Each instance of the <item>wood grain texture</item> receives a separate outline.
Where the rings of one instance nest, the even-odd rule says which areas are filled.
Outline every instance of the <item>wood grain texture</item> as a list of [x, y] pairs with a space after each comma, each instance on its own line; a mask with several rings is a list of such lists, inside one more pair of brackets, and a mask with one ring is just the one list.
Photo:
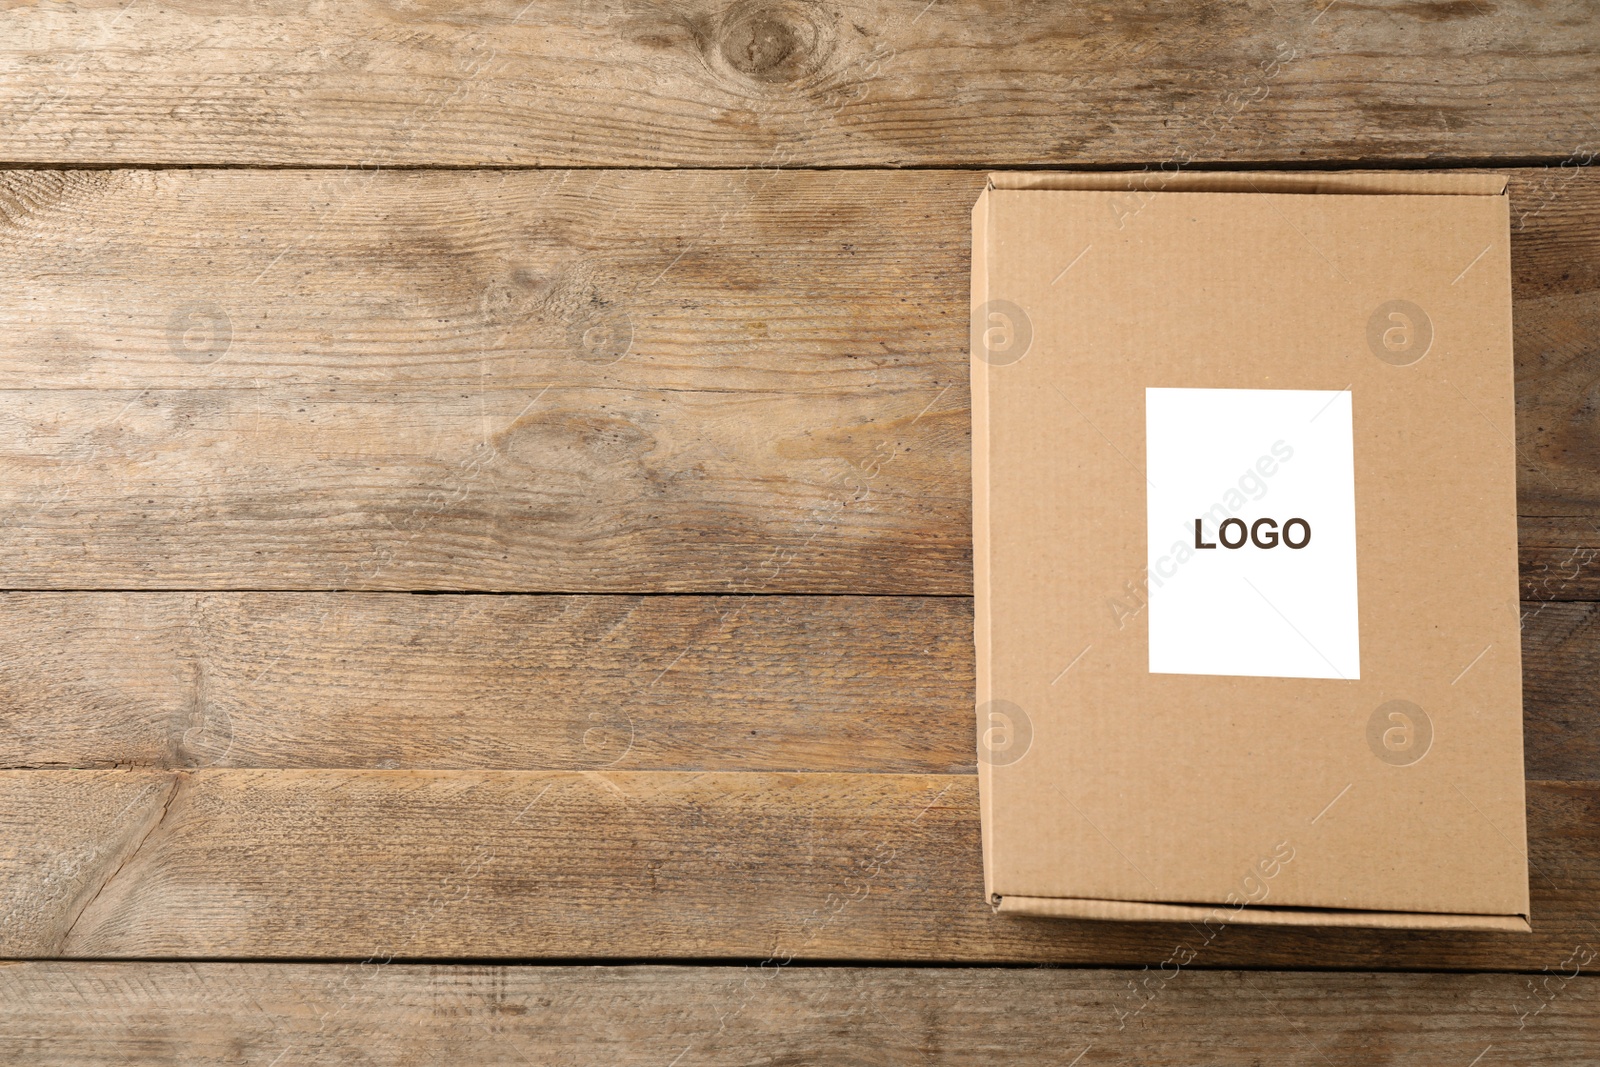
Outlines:
[[478, 588], [547, 591], [967, 591], [970, 581], [965, 334], [966, 211], [981, 174], [917, 176], [610, 173], [360, 175], [232, 172], [15, 172], [0, 177], [6, 222], [0, 226], [0, 587]]
[[[8, 593], [0, 602], [0, 768], [184, 767], [413, 769], [970, 772], [974, 769], [972, 606], [968, 598], [870, 597], [515, 596], [324, 593]], [[1548, 602], [1524, 604], [1523, 655], [1527, 775], [1533, 779], [1600, 782], [1600, 717], [1594, 714], [1594, 680], [1600, 665], [1600, 604]]]
[[[983, 175], [969, 172], [483, 172], [9, 171], [0, 185], [0, 588], [476, 589], [551, 592], [970, 592], [969, 424], [966, 368], [968, 212]], [[1600, 180], [1575, 168], [1517, 171], [1513, 191], [1520, 481], [1527, 600], [1600, 598], [1585, 561], [1600, 541], [1600, 428], [1593, 417], [1600, 314]]]
[[374, 594], [240, 594], [0, 593], [0, 767], [162, 766], [948, 772], [974, 768], [971, 603], [966, 598], [505, 596]]
[[1205, 4], [1134, 2], [1083, 8], [1036, 1], [999, 7], [969, 1], [691, 0], [664, 6], [629, 0], [545, 3], [258, 5], [231, 3], [156, 9], [97, 0], [20, 8], [0, 61], [0, 110], [13, 117], [0, 138], [0, 160], [35, 162], [536, 165], [931, 165], [1234, 160], [1496, 158], [1559, 156], [1594, 142], [1600, 44], [1588, 6], [1576, 0], [1547, 3]]
[[185, 1067], [246, 1063], [296, 1067], [306, 1064], [611, 1064], [621, 1066], [781, 1064], [1064, 1065], [1077, 1055], [1083, 1067], [1125, 1062], [1149, 1065], [1312, 1063], [1329, 1065], [1513, 1063], [1575, 1067], [1600, 1061], [1600, 987], [1574, 960], [1578, 977], [1477, 974], [1375, 974], [1011, 969], [633, 966], [543, 967], [382, 965], [25, 963], [0, 966], [0, 1057], [43, 1067], [157, 1063]]
[[[1548, 517], [1523, 517], [1519, 519], [1519, 555], [1521, 594], [1525, 603], [1531, 605], [1600, 600], [1600, 522], [1580, 514]], [[1537, 484], [1537, 474], [1522, 483], [1531, 486]]]
[[1524, 604], [1522, 635], [1522, 659], [1524, 698], [1524, 762], [1532, 777], [1594, 780], [1600, 768], [1600, 715], [1596, 711], [1596, 679], [1600, 679], [1600, 605], [1589, 603], [1560, 603]]
[[0, 896], [12, 918], [0, 926], [0, 954], [8, 957], [473, 958], [1021, 961], [1157, 965], [1183, 943], [1203, 966], [1292, 966], [1313, 959], [1324, 967], [1493, 970], [1554, 968], [1578, 945], [1600, 945], [1592, 907], [1600, 888], [1600, 787], [1538, 782], [1529, 787], [1533, 935], [1227, 927], [1066, 921], [997, 916], [982, 899], [976, 779], [967, 775], [776, 774], [636, 772], [209, 771], [29, 771], [0, 773], [0, 821], [8, 846], [0, 858]]
[[1567, 602], [1600, 600], [1600, 532], [1595, 521], [1581, 515], [1549, 517], [1523, 517], [1519, 519], [1519, 558], [1522, 598], [1530, 606]]

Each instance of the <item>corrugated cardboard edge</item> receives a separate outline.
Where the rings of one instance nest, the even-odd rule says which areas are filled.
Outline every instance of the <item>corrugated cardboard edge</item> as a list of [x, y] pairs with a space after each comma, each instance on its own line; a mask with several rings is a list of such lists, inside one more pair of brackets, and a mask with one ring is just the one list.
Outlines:
[[994, 172], [988, 176], [988, 190], [1053, 190], [1124, 191], [1141, 194], [1163, 192], [1323, 193], [1354, 195], [1504, 195], [1507, 176], [1489, 173], [1445, 173], [1410, 171], [1270, 172], [1208, 172], [1158, 169], [1132, 172]]
[[[1506, 196], [1507, 176], [1491, 173], [1363, 171], [1323, 172], [1222, 172], [1157, 170], [1126, 172], [992, 172], [972, 212], [971, 308], [974, 314], [988, 298], [987, 243], [990, 191], [1060, 190], [1154, 192], [1221, 192], [1366, 195], [1449, 195]], [[992, 885], [990, 765], [982, 759], [981, 743], [978, 762], [985, 896], [998, 913], [1097, 920], [1203, 922], [1274, 925], [1463, 930], [1532, 933], [1527, 915], [1422, 913], [1304, 908], [1223, 907], [1077, 898], [1000, 896]], [[988, 505], [988, 365], [976, 356], [979, 324], [973, 320], [971, 340], [973, 535], [977, 707], [991, 699], [988, 664], [990, 655]]]
[[[991, 699], [989, 669], [991, 651], [989, 601], [990, 572], [988, 527], [989, 475], [988, 365], [976, 355], [982, 325], [975, 317], [988, 298], [988, 255], [987, 240], [990, 197], [987, 188], [978, 198], [972, 213], [971, 312], [972, 319], [970, 336], [974, 354], [970, 361], [971, 418], [972, 422], [971, 455], [974, 582], [974, 636], [976, 652], [976, 705], [980, 708]], [[994, 865], [991, 857], [993, 816], [991, 809], [993, 794], [989, 778], [991, 767], [982, 757], [981, 735], [987, 724], [978, 722], [978, 770], [980, 782], [980, 820], [986, 900], [995, 896], [990, 880]]]
[[[1497, 287], [1506, 296], [1510, 327], [1499, 359], [1506, 395], [1512, 399], [1502, 417], [1514, 424], [1516, 411], [1515, 354], [1515, 302], [1511, 297], [1513, 286], [1510, 255], [1508, 254]], [[1516, 781], [1518, 810], [1522, 813], [1522, 834], [1523, 850], [1527, 847], [1527, 813], [1526, 778], [1520, 778]], [[1508, 651], [1515, 657], [1519, 698], [1527, 681], [1523, 666], [1523, 647], [1520, 639]], [[1514, 447], [1503, 453], [1502, 462], [1506, 465], [1508, 482], [1514, 487], [1517, 483], [1519, 460]], [[1505, 576], [1507, 598], [1521, 597], [1518, 570], [1513, 565]], [[1525, 869], [1532, 864], [1524, 854], [1523, 918], [1531, 920], [1531, 893]], [[1499, 198], [1499, 205], [1506, 234], [1510, 235], [1510, 210], [1509, 196], [1502, 192]], [[1525, 723], [1525, 697], [1517, 701], [1518, 721]], [[1520, 734], [1525, 752], [1525, 725]], [[1514, 537], [1517, 520], [1513, 515], [1512, 522]]]
[[1165, 904], [1080, 898], [1052, 898], [1001, 896], [996, 909], [999, 913], [1100, 920], [1176, 922], [1204, 922], [1218, 924], [1244, 924], [1466, 930], [1531, 933], [1531, 926], [1525, 917], [1508, 915], [1396, 912], [1302, 908], [1265, 908], [1253, 905], [1240, 907]]

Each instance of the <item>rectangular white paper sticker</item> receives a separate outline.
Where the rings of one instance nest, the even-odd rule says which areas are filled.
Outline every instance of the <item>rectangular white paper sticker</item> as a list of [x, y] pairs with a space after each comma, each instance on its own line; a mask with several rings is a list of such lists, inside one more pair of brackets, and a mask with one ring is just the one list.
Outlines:
[[1149, 670], [1153, 673], [1344, 679], [1360, 678], [1352, 413], [1350, 391], [1152, 388], [1146, 390], [1147, 525], [1149, 581]]

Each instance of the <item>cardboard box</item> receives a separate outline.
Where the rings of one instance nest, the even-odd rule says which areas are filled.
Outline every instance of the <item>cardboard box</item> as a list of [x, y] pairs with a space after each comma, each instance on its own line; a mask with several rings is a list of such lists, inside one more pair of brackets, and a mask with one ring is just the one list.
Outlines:
[[1480, 173], [994, 174], [974, 209], [972, 390], [978, 728], [986, 894], [999, 911], [1068, 917], [1528, 931], [1522, 739], [1508, 212], [1504, 178]]

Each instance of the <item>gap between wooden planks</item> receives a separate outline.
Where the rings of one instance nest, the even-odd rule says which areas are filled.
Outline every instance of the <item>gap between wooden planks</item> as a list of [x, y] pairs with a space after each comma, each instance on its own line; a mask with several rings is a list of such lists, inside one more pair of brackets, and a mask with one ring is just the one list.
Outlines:
[[[969, 423], [967, 377], [969, 207], [984, 179], [980, 172], [348, 172], [182, 171], [5, 171], [0, 189], [0, 588], [459, 589], [562, 592], [795, 592], [964, 594], [970, 592]], [[1517, 346], [1517, 425], [1497, 428], [1518, 443], [1525, 597], [1541, 601], [1600, 597], [1593, 558], [1600, 493], [1600, 436], [1589, 413], [1600, 319], [1600, 180], [1575, 168], [1513, 170], [1512, 254]]]
[[333, 9], [153, 8], [112, 0], [37, 4], [12, 26], [0, 62], [0, 160], [46, 163], [711, 166], [1097, 164], [1223, 160], [1407, 160], [1557, 157], [1594, 147], [1600, 43], [1591, 10], [1579, 0], [1517, 5], [1469, 2], [1372, 4], [1250, 2], [1189, 5], [993, 5], [933, 0], [692, 0], [667, 6], [632, 0], [480, 3], [469, 7], [343, 5]]
[[645, 966], [540, 967], [174, 963], [119, 964], [54, 962], [0, 965], [0, 1059], [43, 1067], [91, 1067], [149, 1060], [200, 1067], [240, 1064], [605, 1063], [628, 1067], [746, 1065], [753, 1061], [816, 1064], [901, 1063], [979, 1067], [1135, 1062], [1155, 1067], [1208, 1063], [1445, 1064], [1591, 1065], [1600, 1042], [1600, 984], [1590, 976], [1549, 981], [1541, 988], [1522, 975], [1380, 974], [1163, 971]]

